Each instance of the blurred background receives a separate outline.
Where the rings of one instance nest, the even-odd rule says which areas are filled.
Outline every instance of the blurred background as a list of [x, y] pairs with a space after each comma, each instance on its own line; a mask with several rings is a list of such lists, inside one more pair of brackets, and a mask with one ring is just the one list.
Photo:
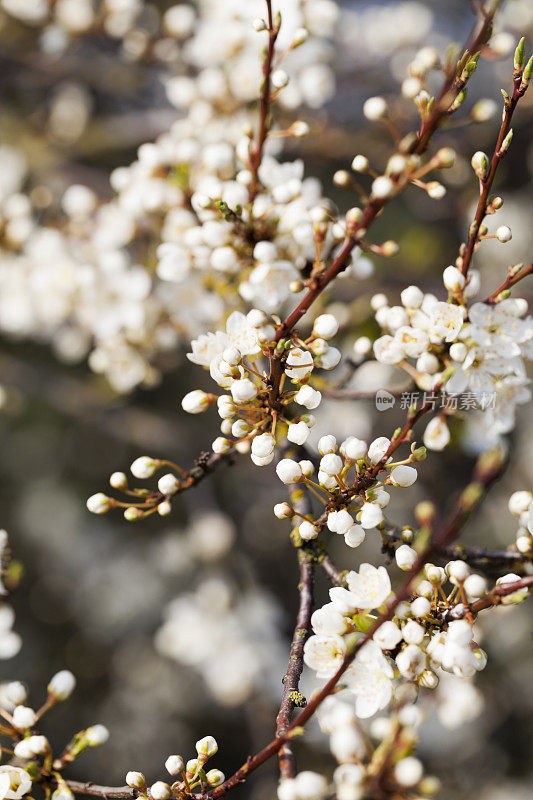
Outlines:
[[[285, 525], [274, 518], [271, 507], [285, 496], [272, 470], [250, 469], [248, 460], [224, 468], [174, 504], [172, 516], [128, 525], [117, 515], [94, 517], [85, 510], [86, 497], [103, 488], [111, 471], [125, 470], [139, 454], [168, 458], [188, 467], [217, 434], [215, 413], [199, 419], [180, 412], [181, 396], [210, 380], [185, 360], [186, 340], [149, 356], [158, 378], [123, 394], [87, 366], [87, 357], [62, 359], [59, 340], [36, 328], [2, 324], [1, 353], [0, 477], [1, 523], [9, 532], [14, 556], [24, 563], [24, 578], [12, 602], [24, 647], [14, 659], [0, 663], [1, 680], [20, 679], [31, 685], [30, 704], [39, 705], [49, 677], [60, 668], [71, 668], [80, 682], [73, 698], [46, 718], [45, 731], [58, 748], [77, 730], [99, 721], [110, 727], [111, 741], [81, 757], [70, 776], [121, 786], [127, 769], [141, 769], [150, 781], [163, 777], [163, 763], [169, 752], [191, 757], [196, 738], [210, 732], [220, 743], [216, 766], [228, 773], [271, 738], [295, 611], [297, 572]], [[61, 225], [60, 197], [71, 183], [88, 184], [102, 200], [113, 198], [109, 172], [134, 161], [138, 147], [166, 131], [184, 112], [169, 102], [168, 77], [186, 72], [180, 38], [161, 35], [162, 17], [170, 2], [123, 3], [131, 14], [121, 28], [117, 2], [97, 24], [80, 25], [80, 6], [33, 0], [0, 1], [0, 135], [6, 184], [15, 170], [39, 220], [53, 229]], [[280, 111], [282, 120], [306, 119], [313, 135], [286, 146], [285, 158], [304, 158], [307, 174], [319, 176], [325, 193], [343, 211], [354, 198], [334, 185], [331, 177], [359, 152], [382, 164], [392, 147], [386, 128], [371, 127], [362, 115], [362, 101], [374, 94], [397, 99], [406, 66], [420, 47], [430, 45], [443, 52], [451, 41], [464, 41], [473, 17], [465, 0], [366, 2], [336, 3], [340, 17], [322, 55], [334, 75], [337, 93], [318, 110], [306, 105]], [[515, 42], [525, 33], [530, 52], [533, 45], [533, 7], [528, 0], [509, 0], [500, 13], [493, 45], [470, 87], [467, 107], [436, 141], [454, 147], [461, 156], [445, 177], [447, 196], [436, 204], [415, 189], [398, 198], [373, 229], [373, 241], [396, 239], [401, 251], [393, 260], [374, 259], [375, 273], [348, 290], [354, 298], [342, 327], [346, 353], [357, 335], [376, 333], [368, 300], [378, 290], [397, 300], [402, 287], [415, 282], [426, 291], [439, 290], [442, 268], [452, 262], [468, 228], [477, 191], [468, 162], [475, 149], [491, 151], [497, 133], [499, 111], [483, 124], [466, 125], [471, 109], [481, 98], [500, 103], [500, 87], [509, 87]], [[480, 618], [490, 663], [475, 681], [482, 694], [453, 686], [449, 692], [464, 691], [471, 718], [456, 728], [438, 700], [430, 698], [421, 751], [430, 772], [442, 778], [444, 799], [525, 800], [533, 792], [533, 695], [530, 690], [533, 661], [530, 608], [526, 605]], [[532, 259], [531, 195], [533, 95], [517, 111], [513, 145], [502, 166], [496, 186], [506, 201], [501, 219], [514, 230], [511, 243], [488, 242], [475, 262], [482, 273], [482, 296], [501, 283], [509, 264]], [[512, 464], [465, 532], [463, 542], [501, 548], [513, 541], [517, 526], [506, 505], [512, 491], [533, 486], [531, 451], [533, 418], [526, 405], [508, 442]], [[486, 439], [474, 422], [456, 425], [452, 447], [423, 463], [416, 487], [389, 507], [392, 520], [412, 523], [412, 508], [420, 499], [432, 499], [440, 510], [453, 509], [454, 491], [463, 486]], [[371, 401], [329, 401], [321, 405], [318, 425], [339, 436], [352, 434], [369, 438], [392, 431], [404, 413], [398, 409], [379, 415]], [[332, 556], [348, 569], [381, 558], [378, 537], [371, 536], [357, 552], [333, 547]], [[326, 745], [311, 724], [309, 738], [298, 744], [300, 767], [330, 763]], [[239, 792], [259, 800], [275, 796], [277, 767], [272, 761]], [[408, 131], [413, 107], [401, 98], [393, 101], [399, 123]], [[145, 243], [134, 241], [135, 258], [150, 270]], [[378, 389], [391, 375], [373, 372], [364, 385]], [[326, 599], [328, 586], [319, 574], [318, 600]], [[0, 259], [11, 259], [15, 246], [8, 241]], [[532, 298], [531, 287], [526, 280], [517, 294]], [[312, 676], [305, 677], [302, 691], [312, 691]]]

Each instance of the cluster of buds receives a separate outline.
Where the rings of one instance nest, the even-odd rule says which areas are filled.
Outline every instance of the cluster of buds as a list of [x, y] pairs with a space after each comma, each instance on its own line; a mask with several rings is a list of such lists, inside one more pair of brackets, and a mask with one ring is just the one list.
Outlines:
[[213, 768], [206, 771], [205, 766], [210, 758], [218, 752], [218, 746], [214, 737], [208, 735], [196, 742], [196, 748], [197, 756], [185, 762], [181, 755], [170, 755], [165, 762], [165, 767], [170, 775], [176, 778], [173, 784], [160, 779], [148, 787], [145, 777], [141, 772], [133, 771], [128, 772], [126, 776], [126, 784], [136, 791], [138, 797], [154, 800], [169, 800], [169, 798], [182, 798], [190, 795], [194, 790], [203, 794], [207, 789], [218, 786], [224, 782], [225, 776], [219, 769]]
[[47, 687], [47, 699], [37, 711], [27, 705], [27, 688], [17, 680], [4, 686], [4, 696], [9, 709], [2, 710], [2, 733], [13, 738], [13, 754], [24, 763], [24, 767], [0, 766], [0, 772], [8, 775], [11, 784], [6, 797], [19, 798], [31, 790], [33, 783], [57, 786], [51, 796], [56, 800], [73, 800], [73, 795], [67, 783], [61, 774], [62, 770], [88, 748], [100, 745], [106, 742], [109, 736], [108, 730], [102, 724], [97, 724], [77, 733], [60, 755], [56, 756], [47, 737], [37, 732], [36, 726], [48, 710], [69, 698], [75, 688], [76, 682], [72, 673], [64, 669], [53, 676]]
[[[295, 532], [304, 540], [315, 539], [326, 526], [330, 532], [343, 535], [348, 546], [357, 547], [365, 540], [365, 530], [384, 527], [386, 521], [383, 512], [391, 499], [387, 488], [391, 486], [405, 488], [410, 486], [417, 480], [417, 470], [409, 464], [423, 460], [426, 456], [425, 448], [412, 443], [410, 455], [405, 459], [394, 462], [390, 455], [396, 448], [397, 442], [381, 436], [369, 444], [351, 435], [338, 446], [334, 435], [325, 435], [318, 441], [318, 451], [321, 456], [318, 467], [317, 482], [312, 479], [315, 469], [311, 461], [286, 458], [279, 461], [276, 468], [277, 476], [285, 485], [305, 484], [321, 501], [325, 509], [318, 519], [302, 514], [288, 502], [278, 503], [274, 508], [274, 513], [279, 519], [301, 517]], [[387, 470], [387, 476], [380, 474]]]
[[[301, 446], [305, 443], [315, 422], [314, 416], [307, 412], [316, 409], [321, 401], [321, 392], [310, 385], [310, 377], [315, 367], [329, 370], [337, 366], [341, 357], [340, 351], [327, 342], [337, 333], [339, 325], [333, 314], [323, 314], [316, 318], [310, 335], [304, 340], [294, 334], [291, 338], [275, 340], [280, 319], [270, 319], [261, 311], [253, 308], [246, 316], [234, 311], [227, 320], [226, 331], [204, 336], [192, 343], [191, 360], [208, 368], [212, 377], [220, 387], [230, 392], [218, 395], [195, 389], [182, 399], [182, 409], [193, 414], [201, 413], [216, 403], [221, 420], [221, 435], [212, 442], [212, 450], [215, 456], [231, 452], [250, 453], [252, 462], [259, 467], [270, 464], [274, 458], [277, 438], [284, 436], [291, 442]], [[166, 466], [171, 470], [159, 477], [157, 490], [130, 488], [126, 473], [114, 472], [110, 479], [111, 486], [127, 495], [127, 500], [118, 500], [103, 493], [98, 493], [88, 498], [87, 507], [92, 513], [101, 514], [117, 507], [123, 508], [125, 518], [131, 522], [156, 512], [163, 516], [171, 512], [172, 497], [195, 481], [195, 470], [187, 471], [172, 462], [142, 455], [133, 462], [130, 469], [135, 478], [147, 479]], [[279, 368], [277, 377], [272, 375], [272, 364]], [[264, 369], [260, 359], [270, 365], [269, 370]]]
[[[314, 368], [332, 369], [340, 362], [341, 353], [327, 342], [337, 333], [339, 325], [332, 314], [323, 314], [316, 319], [310, 336], [304, 340], [295, 335], [289, 339], [275, 339], [279, 320], [268, 319], [264, 313], [253, 308], [247, 316], [234, 312], [228, 320], [226, 334], [219, 332], [210, 340], [193, 342], [192, 359], [209, 367], [211, 376], [228, 394], [215, 395], [195, 390], [184, 397], [182, 407], [190, 413], [199, 413], [216, 401], [221, 420], [221, 436], [214, 440], [212, 447], [214, 453], [223, 454], [234, 448], [241, 453], [251, 452], [251, 460], [259, 467], [273, 462], [277, 431], [284, 429], [290, 442], [303, 446], [315, 421], [313, 416], [294, 409], [293, 403], [308, 410], [316, 409], [321, 400], [321, 393], [310, 385], [309, 380]], [[279, 375], [272, 375], [272, 363], [279, 367]], [[262, 368], [262, 356], [270, 365], [268, 371]], [[292, 384], [285, 389], [288, 380]]]

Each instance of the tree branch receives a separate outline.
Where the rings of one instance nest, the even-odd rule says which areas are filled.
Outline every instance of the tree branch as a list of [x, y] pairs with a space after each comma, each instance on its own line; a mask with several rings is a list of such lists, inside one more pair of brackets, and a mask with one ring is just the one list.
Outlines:
[[[276, 721], [276, 737], [282, 736], [289, 727], [293, 709], [298, 706], [298, 697], [299, 683], [303, 668], [303, 655], [304, 645], [310, 631], [310, 622], [313, 604], [314, 572], [314, 561], [300, 547], [298, 554], [300, 581], [298, 586], [300, 597], [299, 608], [290, 651], [289, 663], [283, 681], [284, 687], [281, 705]], [[279, 763], [281, 777], [293, 777], [296, 773], [295, 759], [290, 743], [285, 743], [281, 748], [279, 754]]]
[[504, 113], [496, 145], [493, 154], [490, 167], [486, 177], [480, 179], [480, 195], [473, 223], [470, 227], [469, 236], [464, 253], [459, 254], [461, 259], [459, 268], [463, 275], [467, 275], [478, 241], [479, 231], [487, 213], [487, 208], [490, 192], [498, 167], [505, 152], [500, 149], [510, 129], [512, 117], [519, 100], [525, 93], [527, 86], [521, 89], [521, 74], [514, 77], [514, 86], [513, 95], [505, 100]]

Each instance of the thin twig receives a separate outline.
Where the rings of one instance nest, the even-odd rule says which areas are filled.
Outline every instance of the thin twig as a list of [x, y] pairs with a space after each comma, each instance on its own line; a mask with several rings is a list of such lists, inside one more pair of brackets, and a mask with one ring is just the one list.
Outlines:
[[502, 145], [510, 129], [512, 117], [519, 100], [526, 92], [527, 84], [522, 89], [521, 74], [514, 77], [514, 88], [512, 96], [505, 100], [504, 113], [496, 145], [493, 154], [489, 170], [485, 178], [480, 178], [480, 195], [473, 223], [470, 227], [469, 235], [465, 250], [462, 254], [458, 266], [463, 275], [467, 275], [473, 255], [478, 243], [479, 232], [486, 215], [490, 191], [499, 165], [505, 153], [502, 149]]
[[271, 0], [265, 0], [267, 12], [268, 42], [263, 67], [263, 77], [259, 101], [259, 118], [257, 140], [251, 145], [250, 164], [251, 178], [249, 194], [250, 203], [254, 201], [259, 188], [258, 172], [261, 164], [264, 144], [268, 135], [271, 94], [271, 74], [276, 41], [278, 34], [278, 29], [274, 25]]
[[533, 263], [532, 263], [517, 272], [516, 274], [510, 274], [506, 279], [492, 294], [488, 296], [484, 302], [488, 304], [494, 304], [498, 302], [498, 299], [502, 293], [507, 291], [514, 285], [529, 275], [533, 274]]

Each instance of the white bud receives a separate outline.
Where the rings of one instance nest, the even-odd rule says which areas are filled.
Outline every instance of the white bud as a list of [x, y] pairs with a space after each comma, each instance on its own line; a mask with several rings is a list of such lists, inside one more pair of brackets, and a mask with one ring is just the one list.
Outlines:
[[416, 757], [409, 756], [397, 762], [394, 768], [394, 775], [397, 782], [404, 787], [412, 787], [419, 783], [423, 776], [423, 765]]
[[386, 102], [383, 97], [376, 96], [377, 97], [372, 97], [366, 100], [363, 106], [363, 111], [364, 115], [368, 120], [375, 121], [384, 117], [389, 109]]
[[127, 772], [125, 781], [127, 785], [134, 789], [141, 790], [146, 786], [146, 781], [144, 775], [140, 772], [134, 771]]
[[302, 539], [307, 540], [311, 540], [317, 537], [320, 530], [307, 520], [303, 520], [300, 524], [298, 528], [299, 533]]
[[[252, 327], [257, 329], [263, 327], [267, 322], [267, 318], [266, 314], [262, 311], [258, 309], [251, 309], [248, 313], [246, 317], [248, 324]], [[254, 251], [255, 254], [255, 248]]]
[[392, 180], [387, 176], [379, 176], [372, 182], [372, 197], [379, 199], [385, 199], [391, 196], [394, 190], [394, 185]]
[[276, 472], [279, 478], [284, 484], [289, 485], [296, 482], [301, 481], [303, 476], [301, 468], [297, 462], [291, 459], [286, 458], [279, 461], [276, 467]]
[[247, 378], [242, 378], [233, 382], [231, 386], [231, 393], [235, 402], [244, 403], [249, 401], [257, 395], [257, 387]]
[[355, 340], [353, 347], [353, 351], [356, 358], [358, 362], [364, 358], [364, 357], [369, 355], [372, 349], [372, 342], [368, 336], [362, 336]]
[[231, 366], [236, 366], [241, 362], [242, 356], [240, 352], [236, 347], [230, 346], [223, 351], [222, 356], [223, 360]]
[[52, 677], [47, 688], [48, 694], [56, 701], [64, 701], [71, 695], [76, 685], [76, 680], [72, 672], [68, 670], [61, 670]]
[[281, 69], [277, 69], [272, 73], [271, 80], [272, 86], [277, 89], [281, 89], [288, 85], [289, 81], [289, 77], [285, 70]]
[[169, 785], [162, 781], [156, 781], [150, 788], [150, 796], [155, 800], [167, 800], [170, 798], [171, 792]]
[[334, 453], [330, 452], [323, 456], [320, 462], [320, 470], [331, 476], [336, 476], [342, 471], [343, 465], [342, 459]]
[[391, 443], [389, 439], [385, 437], [379, 437], [370, 444], [368, 451], [368, 455], [372, 464], [374, 465], [381, 461], [385, 455]]
[[32, 708], [21, 705], [15, 707], [13, 714], [13, 723], [16, 728], [20, 730], [25, 730], [30, 728], [36, 723], [36, 714]]
[[356, 172], [360, 173], [364, 173], [368, 171], [369, 167], [369, 163], [368, 159], [364, 156], [359, 154], [354, 157], [351, 165], [352, 169]]
[[411, 604], [411, 611], [415, 617], [421, 618], [425, 616], [430, 612], [431, 608], [431, 603], [427, 598], [423, 597], [417, 597]]
[[275, 505], [274, 508], [274, 512], [275, 516], [279, 519], [291, 518], [293, 516], [293, 512], [291, 508], [287, 502], [283, 502]]
[[275, 445], [275, 438], [270, 434], [264, 433], [255, 437], [252, 441], [251, 449], [253, 454], [260, 458], [264, 458], [269, 456], [273, 453]]
[[225, 779], [225, 775], [221, 770], [217, 769], [212, 769], [207, 772], [206, 775], [208, 785], [212, 787], [218, 786], [223, 783]]
[[180, 485], [178, 480], [174, 474], [168, 473], [161, 477], [158, 481], [158, 488], [159, 492], [165, 495], [173, 494], [177, 492]]
[[364, 458], [368, 450], [368, 446], [366, 442], [355, 437], [349, 437], [341, 446], [340, 450], [346, 459], [355, 462]]
[[382, 509], [376, 502], [366, 502], [362, 504], [359, 521], [362, 527], [366, 529], [371, 529], [381, 524], [384, 518]]
[[100, 724], [95, 725], [90, 727], [85, 731], [85, 738], [90, 746], [97, 746], [103, 744], [108, 740], [109, 736], [109, 731], [104, 725]]
[[446, 571], [451, 581], [454, 585], [463, 584], [470, 573], [470, 569], [464, 561], [460, 560], [450, 561], [446, 566]]
[[405, 465], [399, 465], [392, 470], [390, 474], [390, 478], [393, 485], [404, 488], [411, 486], [416, 480], [418, 475], [415, 468]]
[[327, 340], [335, 336], [339, 328], [339, 324], [336, 318], [331, 314], [323, 314], [315, 319], [313, 326], [313, 332], [319, 337]]
[[395, 550], [395, 559], [399, 568], [405, 571], [409, 571], [413, 568], [417, 561], [417, 552], [407, 544], [402, 544]]
[[533, 494], [529, 491], [523, 490], [521, 491], [517, 491], [512, 494], [508, 502], [508, 509], [512, 515], [519, 516], [528, 510], [533, 500]]
[[452, 292], [458, 292], [462, 290], [465, 284], [465, 277], [456, 266], [447, 266], [443, 273], [443, 282], [445, 287]]
[[218, 454], [222, 454], [228, 452], [232, 446], [232, 442], [226, 438], [222, 437], [217, 437], [212, 444], [212, 449], [214, 453]]
[[512, 238], [512, 234], [511, 229], [507, 226], [499, 226], [496, 231], [496, 236], [499, 242], [504, 243], [509, 242]]
[[197, 752], [200, 757], [205, 757], [209, 758], [216, 754], [218, 750], [218, 744], [213, 736], [208, 735], [197, 741], [195, 746]]
[[111, 474], [109, 482], [112, 487], [118, 490], [123, 490], [127, 489], [128, 483], [126, 474], [118, 471]]
[[292, 442], [298, 445], [302, 445], [306, 442], [309, 435], [310, 431], [308, 427], [305, 422], [301, 421], [301, 422], [290, 424], [287, 431], [287, 439]]
[[27, 691], [24, 685], [18, 681], [14, 681], [6, 684], [4, 691], [6, 698], [14, 705], [19, 705], [24, 703], [27, 698]]
[[303, 385], [298, 391], [294, 398], [295, 402], [311, 410], [317, 408], [321, 401], [322, 394], [308, 385]]
[[201, 413], [207, 409], [212, 401], [212, 397], [200, 390], [193, 390], [184, 396], [181, 402], [183, 410], [191, 414], [196, 414]]
[[176, 775], [184, 770], [184, 762], [182, 757], [178, 755], [170, 755], [165, 762], [165, 767], [170, 775]]
[[325, 455], [328, 453], [333, 453], [336, 451], [337, 447], [336, 437], [332, 435], [323, 435], [319, 440], [317, 448], [321, 455]]
[[130, 470], [135, 477], [139, 479], [146, 479], [152, 476], [159, 465], [158, 461], [149, 457], [143, 456], [136, 459], [130, 466]]
[[467, 576], [464, 582], [464, 590], [468, 600], [478, 599], [487, 593], [488, 587], [486, 579], [480, 575], [476, 574], [472, 574]]
[[424, 297], [422, 290], [418, 286], [411, 285], [402, 291], [400, 296], [402, 304], [407, 308], [419, 308], [422, 304]]
[[468, 350], [465, 344], [461, 342], [455, 342], [450, 347], [450, 356], [455, 362], [462, 363], [466, 357]]
[[93, 495], [87, 499], [86, 506], [91, 513], [100, 514], [106, 513], [112, 507], [112, 500], [106, 495], [100, 492]]
[[314, 467], [313, 463], [309, 460], [302, 460], [298, 462], [304, 476], [307, 477], [311, 477], [314, 472]]

